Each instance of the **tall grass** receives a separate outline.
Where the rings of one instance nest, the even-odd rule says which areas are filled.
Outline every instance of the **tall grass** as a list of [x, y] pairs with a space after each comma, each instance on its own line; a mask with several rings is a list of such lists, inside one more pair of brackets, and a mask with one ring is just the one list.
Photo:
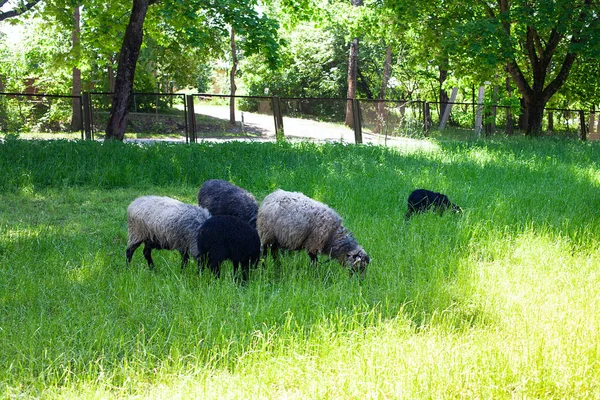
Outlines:
[[[146, 145], [58, 141], [8, 140], [0, 145], [0, 397], [185, 398], [600, 398], [600, 301], [597, 289], [600, 285], [600, 145], [551, 139], [468, 142], [434, 142], [429, 151], [405, 151], [378, 147], [276, 143], [239, 143], [184, 145]], [[209, 178], [224, 178], [251, 191], [260, 200], [276, 188], [299, 191], [333, 206], [373, 259], [364, 281], [350, 275], [334, 261], [313, 268], [306, 253], [287, 253], [279, 267], [267, 257], [265, 266], [254, 271], [247, 286], [236, 285], [229, 263], [221, 280], [190, 267], [181, 272], [178, 252], [156, 252], [156, 270], [149, 271], [140, 252], [126, 268], [126, 207], [136, 196], [161, 193], [193, 204], [200, 183]], [[406, 197], [417, 186], [443, 191], [466, 210], [463, 215], [419, 215], [405, 223]]]

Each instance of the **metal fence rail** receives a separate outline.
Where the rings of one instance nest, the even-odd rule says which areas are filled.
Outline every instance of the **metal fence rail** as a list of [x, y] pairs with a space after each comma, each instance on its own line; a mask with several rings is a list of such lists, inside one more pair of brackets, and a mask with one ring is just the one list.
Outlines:
[[33, 93], [12, 93], [0, 92], [0, 132], [11, 133], [16, 133], [24, 131], [55, 132], [80, 132], [83, 140], [83, 127], [82, 123], [84, 116], [82, 104], [82, 96]]
[[[434, 136], [452, 136], [463, 137], [486, 136], [502, 133], [511, 134], [517, 129], [518, 117], [513, 109], [502, 105], [478, 104], [471, 102], [427, 102], [419, 100], [380, 100], [332, 98], [281, 98], [277, 96], [237, 96], [210, 94], [145, 93], [134, 92], [129, 110], [126, 132], [128, 137], [177, 140], [193, 143], [199, 140], [273, 140], [284, 137], [291, 139], [328, 141], [386, 143], [389, 139]], [[79, 132], [82, 139], [95, 139], [103, 136], [110, 113], [113, 93], [103, 92], [85, 92], [80, 96], [46, 94], [10, 93], [1, 92], [0, 97], [0, 132], [17, 133], [30, 131], [51, 132]], [[592, 111], [569, 109], [545, 108], [542, 130], [544, 134], [578, 137], [584, 140], [600, 138], [600, 116]], [[350, 127], [345, 124], [347, 107], [352, 111]], [[74, 124], [73, 109], [82, 124]]]

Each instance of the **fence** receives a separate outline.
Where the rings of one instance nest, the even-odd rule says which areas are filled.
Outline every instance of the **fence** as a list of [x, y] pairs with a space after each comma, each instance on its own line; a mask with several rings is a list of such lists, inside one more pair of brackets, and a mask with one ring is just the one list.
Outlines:
[[80, 133], [83, 140], [83, 128], [82, 123], [84, 116], [81, 96], [56, 95], [46, 94], [6, 93], [0, 91], [0, 132], [11, 133], [17, 133], [25, 131], [48, 132], [73, 132]]
[[[385, 144], [400, 139], [431, 136], [463, 138], [514, 132], [518, 118], [507, 106], [451, 102], [444, 103], [403, 100], [366, 100], [323, 98], [282, 98], [275, 96], [234, 96], [234, 109], [230, 109], [230, 95], [143, 93], [135, 92], [132, 97], [126, 130], [128, 137], [176, 140], [187, 142], [225, 140], [273, 140], [284, 136], [289, 139]], [[5, 132], [65, 132], [78, 135], [83, 139], [96, 139], [104, 134], [112, 102], [112, 93], [86, 92], [81, 96], [11, 93], [0, 93], [0, 131]], [[546, 108], [542, 130], [547, 134], [569, 136], [584, 139], [599, 139], [600, 115], [590, 111]], [[352, 111], [349, 125], [345, 124], [347, 107]]]

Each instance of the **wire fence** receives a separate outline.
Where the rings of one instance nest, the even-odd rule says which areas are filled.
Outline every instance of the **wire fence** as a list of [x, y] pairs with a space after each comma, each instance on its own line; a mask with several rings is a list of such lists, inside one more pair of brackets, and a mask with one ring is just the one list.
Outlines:
[[[307, 140], [382, 144], [400, 138], [446, 137], [451, 138], [468, 138], [519, 133], [519, 110], [499, 105], [462, 102], [428, 102], [417, 100], [383, 100], [324, 98], [282, 98], [275, 96], [240, 96], [201, 94], [136, 93], [132, 97], [126, 124], [126, 138], [181, 141], [185, 142], [231, 140], [268, 141], [283, 137], [293, 140]], [[0, 93], [0, 132], [6, 134], [45, 134], [51, 137], [68, 137], [86, 139], [100, 139], [104, 136], [111, 109], [113, 93], [87, 92], [79, 96], [15, 93]], [[592, 140], [600, 138], [600, 114], [585, 110], [546, 108], [544, 112], [541, 134], [563, 136]]]

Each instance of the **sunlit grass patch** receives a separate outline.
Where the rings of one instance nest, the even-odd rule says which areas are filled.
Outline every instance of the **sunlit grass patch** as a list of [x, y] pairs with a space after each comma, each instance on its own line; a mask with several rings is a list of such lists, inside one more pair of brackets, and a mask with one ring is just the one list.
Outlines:
[[[374, 146], [248, 143], [182, 145], [10, 140], [0, 144], [0, 234], [0, 397], [103, 398], [594, 398], [600, 396], [599, 341], [600, 227], [600, 146], [568, 141], [518, 139], [508, 141], [436, 142], [436, 151], [407, 152]], [[259, 201], [276, 188], [302, 192], [334, 207], [373, 260], [364, 279], [350, 275], [344, 267], [322, 255], [316, 268], [304, 252], [286, 252], [278, 265], [268, 255], [243, 286], [234, 281], [230, 262], [224, 264], [221, 280], [205, 270], [199, 275], [193, 260], [183, 272], [178, 252], [155, 251], [156, 268], [150, 271], [139, 249], [129, 267], [125, 261], [127, 205], [138, 196], [157, 193], [195, 204], [199, 184], [210, 178], [227, 179], [251, 191]], [[464, 214], [422, 214], [405, 221], [407, 195], [418, 186], [443, 192], [464, 209]]]

